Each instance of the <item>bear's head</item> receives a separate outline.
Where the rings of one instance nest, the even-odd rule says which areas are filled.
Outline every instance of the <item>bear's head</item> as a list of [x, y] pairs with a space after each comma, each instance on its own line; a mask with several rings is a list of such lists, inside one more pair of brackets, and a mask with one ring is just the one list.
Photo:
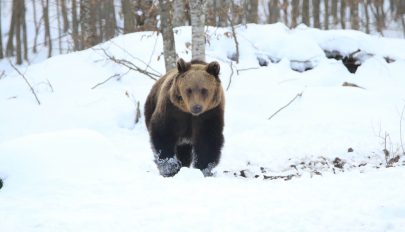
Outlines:
[[223, 96], [223, 91], [219, 77], [220, 67], [219, 63], [215, 61], [208, 64], [201, 61], [196, 61], [186, 62], [182, 59], [177, 60], [177, 72], [170, 90], [170, 98], [174, 105], [175, 105], [180, 109], [185, 112], [191, 113], [192, 115], [197, 116], [205, 112], [218, 106], [224, 101]]

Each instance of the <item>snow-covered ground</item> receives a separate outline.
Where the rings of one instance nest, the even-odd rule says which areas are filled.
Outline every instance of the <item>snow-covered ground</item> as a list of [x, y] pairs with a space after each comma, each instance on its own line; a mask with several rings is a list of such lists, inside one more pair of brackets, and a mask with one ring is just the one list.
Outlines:
[[[105, 52], [118, 59], [125, 59], [142, 68], [156, 74], [164, 74], [161, 37], [151, 32], [136, 33], [122, 36], [88, 50], [55, 57], [34, 65], [19, 68], [32, 85], [41, 103], [37, 103], [25, 82], [10, 66], [6, 60], [0, 61], [0, 69], [5, 71], [5, 76], [0, 79], [0, 177], [5, 184], [0, 190], [0, 231], [277, 231], [401, 231], [405, 225], [405, 158], [401, 141], [401, 113], [405, 104], [405, 40], [372, 37], [356, 31], [322, 31], [301, 26], [291, 31], [281, 24], [241, 26], [237, 28], [237, 36], [240, 47], [240, 60], [238, 64], [229, 60], [235, 53], [234, 41], [228, 28], [208, 28], [207, 61], [216, 60], [220, 62], [222, 84], [226, 90], [225, 141], [222, 159], [213, 178], [204, 178], [199, 170], [183, 168], [174, 178], [162, 178], [154, 165], [147, 131], [142, 117], [139, 123], [135, 123], [138, 101], [143, 114], [143, 104], [154, 80], [142, 74], [133, 71], [106, 58]], [[177, 54], [186, 60], [191, 59], [190, 43], [190, 27], [175, 28]], [[356, 73], [350, 73], [340, 60], [328, 59], [324, 51], [347, 55], [359, 50], [361, 55], [361, 64]], [[298, 94], [302, 94], [269, 120], [268, 118], [292, 100]], [[94, 87], [113, 75], [118, 75], [100, 86]], [[383, 149], [389, 152], [386, 158]]]

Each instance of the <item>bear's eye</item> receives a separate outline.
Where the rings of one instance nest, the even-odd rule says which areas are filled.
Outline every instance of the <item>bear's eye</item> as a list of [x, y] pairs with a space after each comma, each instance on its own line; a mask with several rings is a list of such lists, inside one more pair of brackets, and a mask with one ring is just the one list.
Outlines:
[[208, 91], [206, 88], [202, 88], [201, 90], [201, 94], [204, 96], [206, 96], [208, 92]]
[[192, 89], [191, 88], [187, 88], [186, 91], [186, 92], [189, 96], [192, 92]]

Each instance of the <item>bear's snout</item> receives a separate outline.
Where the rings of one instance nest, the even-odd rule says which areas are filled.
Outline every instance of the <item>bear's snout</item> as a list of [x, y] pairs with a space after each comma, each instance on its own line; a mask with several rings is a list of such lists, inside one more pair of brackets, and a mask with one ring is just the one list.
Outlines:
[[202, 106], [197, 104], [198, 105], [193, 105], [191, 108], [191, 113], [195, 115], [197, 115], [201, 113], [202, 111]]

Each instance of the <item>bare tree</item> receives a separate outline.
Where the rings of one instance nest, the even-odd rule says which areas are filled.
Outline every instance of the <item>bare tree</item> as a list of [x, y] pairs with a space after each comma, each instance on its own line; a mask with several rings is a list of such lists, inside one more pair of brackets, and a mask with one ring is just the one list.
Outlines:
[[338, 0], [332, 0], [331, 11], [331, 13], [333, 17], [333, 24], [336, 25], [338, 24]]
[[63, 32], [66, 33], [68, 31], [69, 27], [69, 23], [67, 11], [66, 4], [66, 0], [61, 0], [60, 4], [61, 8], [62, 17], [63, 21]]
[[250, 23], [258, 23], [258, 7], [259, 1], [257, 0], [253, 0], [249, 1], [246, 1], [248, 9], [247, 16], [247, 22]]
[[77, 7], [76, 0], [71, 0], [72, 2], [72, 36], [74, 47], [74, 51], [78, 51], [82, 49], [81, 46], [79, 34], [79, 24], [77, 12]]
[[205, 61], [205, 33], [204, 29], [205, 17], [205, 5], [206, 1], [204, 0], [190, 0], [190, 11], [192, 31], [192, 57], [193, 59], [197, 59], [203, 61]]
[[172, 7], [171, 6], [171, 2], [170, 2], [166, 0], [159, 0], [160, 15], [161, 19], [160, 29], [162, 34], [163, 40], [163, 46], [165, 62], [166, 71], [168, 71], [173, 68], [176, 67], [176, 59], [175, 44], [173, 31], [173, 27], [171, 22], [170, 13]]
[[358, 30], [359, 30], [359, 14], [358, 10], [359, 4], [359, 0], [351, 0], [350, 3], [350, 15], [351, 29]]
[[303, 23], [308, 26], [310, 26], [309, 11], [309, 0], [303, 0], [302, 9], [302, 23]]
[[340, 3], [341, 3], [340, 8], [340, 22], [342, 29], [345, 29], [346, 27], [346, 0], [341, 0]]
[[324, 29], [327, 29], [325, 30], [329, 29], [329, 12], [330, 14], [329, 7], [329, 0], [324, 0], [325, 13], [324, 14]]
[[363, 4], [365, 16], [365, 27], [366, 33], [370, 33], [370, 29], [369, 24], [370, 26], [369, 11], [369, 0], [363, 0]]
[[292, 0], [292, 9], [291, 26], [292, 28], [296, 27], [298, 25], [299, 9], [299, 0]]
[[45, 43], [48, 47], [48, 57], [51, 57], [52, 55], [52, 42], [50, 29], [49, 14], [49, 0], [42, 0], [43, 16], [45, 28]]
[[97, 24], [97, 20], [95, 16], [98, 8], [98, 0], [81, 0], [80, 3], [80, 13], [81, 29], [83, 41], [82, 39], [82, 45], [84, 49], [89, 48], [97, 44], [98, 43]]
[[206, 0], [206, 20], [205, 24], [209, 26], [216, 26], [216, 12], [215, 1], [213, 0]]
[[313, 26], [316, 28], [320, 28], [320, 0], [312, 0], [313, 18]]
[[123, 18], [124, 18], [124, 34], [132, 32], [136, 31], [135, 30], [135, 23], [134, 6], [132, 1], [130, 0], [122, 0], [121, 2]]
[[280, 10], [278, 2], [278, 0], [270, 0], [268, 7], [269, 7], [269, 15], [268, 22], [271, 23], [275, 23], [279, 21], [280, 17]]
[[186, 25], [185, 14], [185, 4], [184, 0], [174, 0], [173, 3], [173, 27], [176, 27]]

